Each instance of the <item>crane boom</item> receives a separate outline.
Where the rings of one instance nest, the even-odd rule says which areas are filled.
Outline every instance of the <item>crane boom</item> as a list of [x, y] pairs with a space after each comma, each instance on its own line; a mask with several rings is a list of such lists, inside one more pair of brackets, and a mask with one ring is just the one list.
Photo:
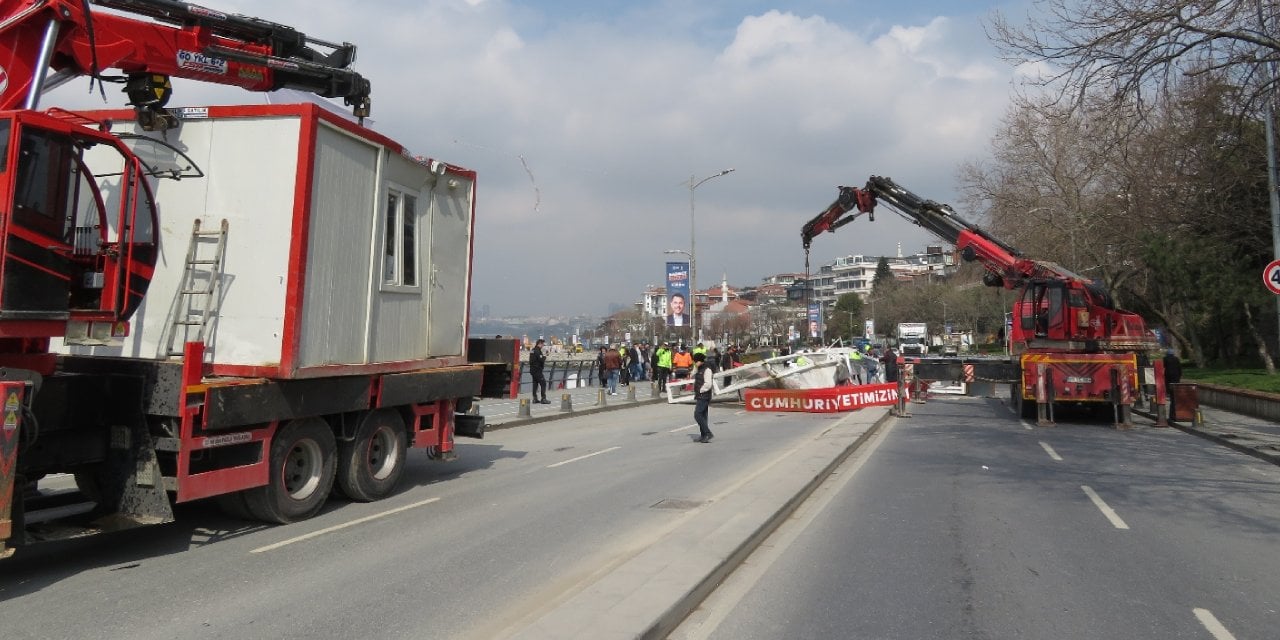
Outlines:
[[38, 110], [43, 94], [75, 76], [122, 83], [142, 129], [163, 131], [179, 124], [164, 108], [172, 93], [171, 76], [259, 91], [291, 88], [345, 101], [360, 120], [370, 114], [370, 82], [350, 67], [355, 59], [355, 45], [318, 40], [285, 25], [215, 10], [179, 0], [0, 0], [0, 366], [50, 373], [55, 367], [48, 339], [63, 336], [69, 344], [99, 344], [128, 334], [128, 322], [146, 293], [157, 263], [159, 220], [151, 180], [156, 174], [122, 138], [102, 123], [59, 109]]
[[864, 214], [871, 216], [879, 203], [884, 203], [907, 220], [924, 228], [954, 245], [958, 254], [967, 261], [978, 261], [985, 266], [984, 284], [1021, 290], [1021, 300], [1015, 304], [1015, 313], [1020, 319], [1012, 330], [1013, 338], [1024, 349], [1033, 348], [1066, 351], [1117, 351], [1150, 348], [1153, 344], [1141, 318], [1135, 314], [1116, 309], [1110, 296], [1099, 285], [1052, 262], [1029, 259], [1016, 249], [958, 215], [950, 206], [920, 197], [887, 177], [872, 176], [862, 188], [842, 186], [836, 200], [802, 227], [802, 240], [807, 253], [815, 236], [823, 232], [832, 232]]
[[[118, 69], [129, 77], [130, 104], [141, 109], [156, 110], [167, 100], [168, 76], [241, 87], [251, 91], [272, 91], [284, 88], [298, 89], [329, 98], [342, 97], [360, 119], [370, 114], [370, 81], [349, 68], [355, 58], [356, 47], [349, 43], [336, 44], [312, 38], [286, 25], [218, 11], [178, 0], [0, 0], [0, 63], [7, 71], [8, 82], [0, 94], [0, 109], [37, 108], [40, 94], [46, 90], [45, 69], [53, 69], [59, 81], [78, 76], [99, 77], [104, 69]], [[90, 9], [90, 4], [150, 18], [144, 21], [131, 16]]]

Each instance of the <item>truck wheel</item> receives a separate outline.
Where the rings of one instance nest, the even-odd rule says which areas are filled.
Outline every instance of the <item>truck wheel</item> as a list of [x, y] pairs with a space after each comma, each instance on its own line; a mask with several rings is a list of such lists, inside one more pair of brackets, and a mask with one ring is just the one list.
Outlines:
[[362, 420], [352, 441], [339, 443], [337, 483], [341, 491], [352, 500], [364, 502], [375, 501], [387, 496], [395, 487], [404, 470], [407, 447], [407, 436], [404, 422], [396, 412], [391, 410], [379, 410], [370, 413]]
[[1024, 398], [1020, 385], [1014, 383], [1011, 387], [1012, 402], [1015, 410], [1022, 419], [1033, 420], [1038, 419], [1038, 414], [1037, 403], [1034, 401], [1029, 401]]
[[244, 498], [244, 491], [233, 492], [233, 493], [218, 495], [215, 499], [216, 503], [222, 512], [228, 516], [236, 519], [245, 520], [251, 520], [256, 519], [249, 510]]
[[317, 417], [291, 421], [276, 433], [270, 449], [268, 485], [244, 491], [244, 501], [250, 513], [258, 520], [282, 524], [306, 519], [316, 514], [323, 505], [333, 485], [336, 469], [336, 445], [333, 432], [324, 421]]

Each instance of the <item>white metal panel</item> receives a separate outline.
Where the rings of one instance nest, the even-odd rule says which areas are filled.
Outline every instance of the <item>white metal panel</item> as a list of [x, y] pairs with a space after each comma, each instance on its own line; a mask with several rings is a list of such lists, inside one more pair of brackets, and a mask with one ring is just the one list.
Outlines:
[[381, 148], [325, 125], [318, 128], [310, 217], [308, 258], [300, 328], [298, 365], [305, 367], [338, 364], [367, 363], [366, 349], [370, 282], [371, 246], [367, 240], [375, 227], [378, 188], [377, 171]]
[[471, 180], [453, 175], [446, 175], [436, 184], [431, 212], [429, 262], [425, 269], [430, 278], [428, 304], [430, 323], [429, 350], [432, 357], [465, 353], [465, 324], [468, 312], [467, 305], [469, 287], [473, 185]]
[[[424, 294], [427, 243], [424, 237], [428, 234], [430, 195], [427, 188], [435, 179], [423, 164], [394, 153], [388, 153], [385, 159], [385, 174], [378, 201], [378, 212], [372, 244], [376, 247], [371, 279], [375, 303], [372, 310], [372, 331], [370, 336], [370, 349], [374, 361], [390, 361], [419, 360], [427, 357], [427, 310]], [[382, 284], [381, 264], [389, 190], [393, 188], [401, 193], [414, 196], [417, 201], [415, 209], [415, 271], [417, 275], [417, 285], [410, 287], [388, 287]]]
[[[155, 274], [141, 307], [132, 320], [132, 332], [121, 347], [71, 348], [63, 351], [148, 358], [163, 357], [172, 308], [183, 273], [194, 219], [203, 219], [205, 228], [215, 228], [224, 217], [229, 223], [222, 296], [208, 346], [212, 362], [250, 366], [274, 366], [280, 362], [285, 292], [288, 278], [288, 251], [291, 234], [299, 125], [297, 116], [185, 120], [179, 130], [166, 132], [165, 139], [184, 151], [205, 173], [205, 178], [153, 181], [160, 218], [160, 249]], [[110, 191], [112, 177], [102, 181]]]

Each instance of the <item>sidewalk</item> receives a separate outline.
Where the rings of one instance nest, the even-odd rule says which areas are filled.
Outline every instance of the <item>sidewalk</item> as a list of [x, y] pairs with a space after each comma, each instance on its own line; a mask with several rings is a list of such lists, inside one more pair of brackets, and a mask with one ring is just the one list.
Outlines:
[[1199, 409], [1203, 423], [1199, 426], [1170, 421], [1170, 425], [1181, 430], [1210, 440], [1275, 464], [1280, 465], [1280, 424], [1201, 405]]

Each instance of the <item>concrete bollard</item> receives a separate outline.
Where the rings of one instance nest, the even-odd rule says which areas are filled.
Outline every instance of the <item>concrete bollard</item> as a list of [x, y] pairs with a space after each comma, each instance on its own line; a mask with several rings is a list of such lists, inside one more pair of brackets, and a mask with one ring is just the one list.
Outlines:
[[1168, 416], [1168, 407], [1167, 403], [1156, 403], [1156, 418], [1155, 427], [1169, 427]]
[[634, 403], [637, 399], [636, 392], [634, 383], [633, 385], [628, 385], [628, 389], [627, 400]]
[[573, 411], [572, 407], [572, 403], [571, 394], [566, 393], [561, 395], [561, 406], [560, 411], [563, 413], [570, 413]]
[[596, 406], [601, 407], [606, 406], [607, 403], [606, 398], [607, 394], [607, 390], [603, 388], [598, 391]]
[[650, 398], [656, 398], [661, 397], [656, 382], [651, 382], [650, 387]]
[[520, 398], [520, 401], [518, 411], [518, 417], [525, 418], [531, 417], [530, 406], [530, 399], [526, 398]]

